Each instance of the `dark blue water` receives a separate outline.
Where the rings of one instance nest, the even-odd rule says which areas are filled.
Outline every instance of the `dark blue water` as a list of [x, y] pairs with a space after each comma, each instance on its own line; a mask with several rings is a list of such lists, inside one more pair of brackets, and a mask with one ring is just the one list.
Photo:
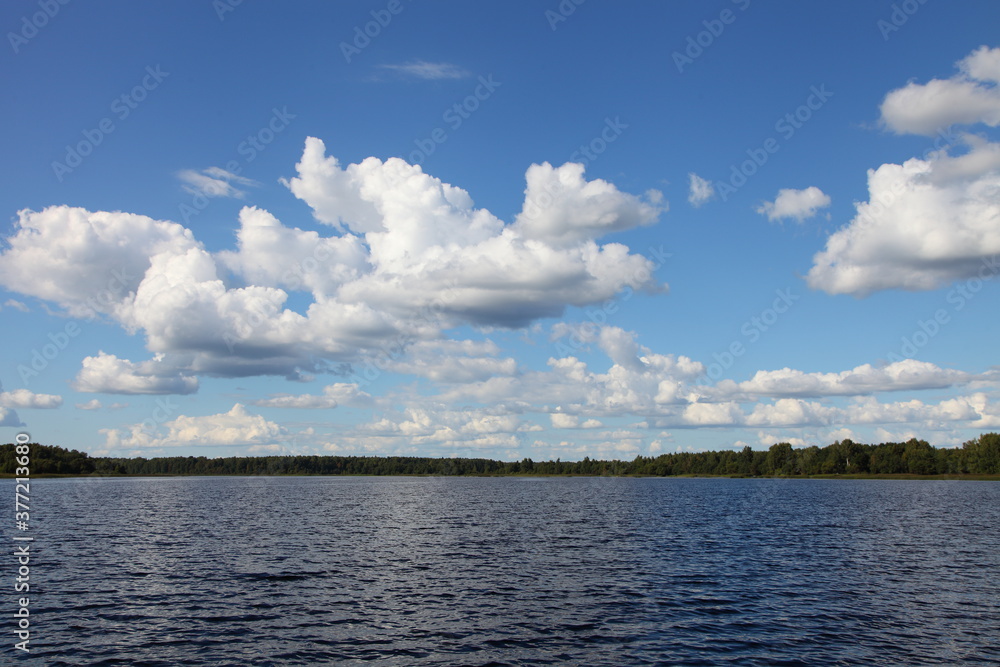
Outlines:
[[[974, 482], [680, 479], [356, 478], [39, 479], [32, 483], [32, 652], [27, 660], [13, 653], [13, 620], [0, 659], [26, 665], [306, 665], [329, 664], [523, 665], [532, 664], [640, 665], [1000, 664], [1000, 483]], [[0, 563], [5, 580], [13, 579], [14, 561]], [[16, 609], [12, 591], [2, 598], [11, 613]], [[2, 492], [13, 497], [13, 483], [3, 482]]]

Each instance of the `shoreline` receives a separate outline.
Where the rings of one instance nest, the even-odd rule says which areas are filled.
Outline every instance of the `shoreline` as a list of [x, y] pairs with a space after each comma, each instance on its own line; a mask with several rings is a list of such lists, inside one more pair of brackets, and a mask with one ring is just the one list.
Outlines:
[[[895, 474], [834, 474], [770, 476], [691, 474], [665, 475], [622, 474], [618, 475], [537, 473], [509, 474], [470, 473], [458, 475], [414, 474], [277, 474], [263, 475], [241, 474], [144, 474], [140, 475], [118, 474], [61, 474], [45, 473], [32, 475], [31, 480], [43, 479], [92, 478], [125, 479], [183, 478], [209, 478], [222, 477], [245, 478], [291, 477], [318, 478], [360, 477], [365, 478], [394, 477], [417, 478], [567, 478], [602, 478], [611, 479], [624, 478], [647, 479], [744, 479], [767, 480], [838, 480], [935, 481], [1000, 481], [1000, 474], [946, 474], [924, 475], [903, 473]], [[14, 480], [17, 475], [0, 473], [0, 479]]]

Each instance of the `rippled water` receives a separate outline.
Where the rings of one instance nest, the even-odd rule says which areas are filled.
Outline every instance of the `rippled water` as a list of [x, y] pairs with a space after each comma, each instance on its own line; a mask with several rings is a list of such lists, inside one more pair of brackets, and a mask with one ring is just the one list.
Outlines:
[[[17, 663], [53, 665], [307, 665], [341, 663], [468, 665], [547, 664], [634, 665], [1000, 664], [1000, 484], [984, 482], [561, 478], [227, 478], [35, 480], [32, 484], [32, 658]], [[11, 638], [0, 655], [11, 658]], [[5, 605], [15, 611], [12, 592]]]

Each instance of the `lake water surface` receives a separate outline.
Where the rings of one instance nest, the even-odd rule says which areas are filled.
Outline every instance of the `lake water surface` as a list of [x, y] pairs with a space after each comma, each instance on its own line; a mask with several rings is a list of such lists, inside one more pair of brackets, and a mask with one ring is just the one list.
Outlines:
[[[320, 665], [324, 664], [445, 665], [641, 665], [1000, 664], [1000, 482], [704, 479], [500, 478], [217, 477], [141, 479], [56, 479], [32, 481], [31, 658], [11, 662], [44, 665]], [[7, 593], [8, 638], [1, 655], [13, 659], [15, 593]], [[11, 581], [15, 565], [9, 556], [0, 571]], [[13, 496], [13, 480], [3, 480], [4, 493]]]

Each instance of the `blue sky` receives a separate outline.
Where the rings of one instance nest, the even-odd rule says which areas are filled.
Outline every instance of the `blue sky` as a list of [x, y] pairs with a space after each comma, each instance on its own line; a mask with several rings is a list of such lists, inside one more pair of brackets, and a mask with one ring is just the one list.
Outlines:
[[2, 208], [7, 212], [0, 248], [0, 424], [8, 440], [23, 430], [40, 442], [111, 455], [394, 454], [548, 459], [623, 458], [685, 450], [899, 440], [917, 436], [947, 447], [1000, 427], [996, 333], [1000, 244], [1000, 43], [995, 41], [1000, 9], [994, 2], [708, 3], [488, 2], [254, 3], [214, 2], [65, 4], [40, 1], [4, 3]]

